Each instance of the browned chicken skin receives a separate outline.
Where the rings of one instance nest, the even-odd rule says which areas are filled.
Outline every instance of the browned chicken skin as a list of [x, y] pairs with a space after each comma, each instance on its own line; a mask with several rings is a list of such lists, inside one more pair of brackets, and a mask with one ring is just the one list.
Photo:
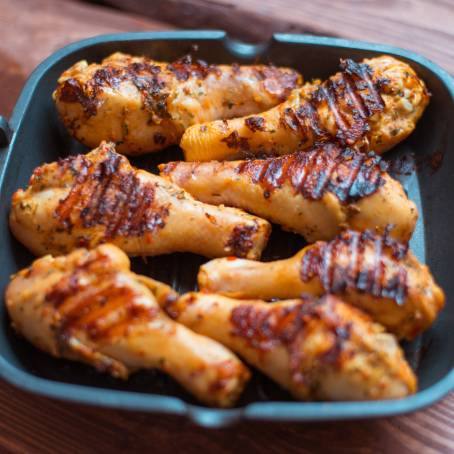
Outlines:
[[365, 60], [359, 64], [347, 59], [341, 62], [341, 71], [324, 82], [307, 83], [300, 89], [295, 90], [287, 101], [259, 115], [205, 123], [187, 128], [180, 142], [187, 161], [199, 161], [231, 159], [237, 156], [264, 154], [280, 155], [311, 148], [316, 143], [322, 141], [336, 141], [342, 145], [359, 147], [383, 153], [404, 139], [413, 131], [430, 98], [424, 83], [408, 64], [389, 56], [382, 56]]
[[210, 261], [201, 267], [198, 278], [199, 288], [204, 291], [213, 292], [240, 298], [294, 298], [306, 293], [318, 296], [327, 293], [337, 294], [348, 303], [355, 305], [369, 313], [374, 319], [400, 338], [412, 339], [431, 325], [442, 308], [445, 300], [443, 292], [435, 282], [428, 268], [420, 263], [407, 247], [386, 236], [375, 235], [367, 231], [362, 233], [346, 231], [330, 242], [318, 242], [303, 249], [292, 258], [267, 263], [227, 258]]
[[200, 201], [217, 205], [224, 204], [243, 209], [281, 225], [286, 229], [303, 235], [308, 241], [329, 240], [346, 228], [362, 231], [368, 229], [383, 234], [389, 225], [394, 225], [390, 235], [402, 241], [408, 241], [413, 233], [418, 215], [416, 207], [407, 197], [400, 183], [391, 178], [386, 171], [386, 164], [377, 156], [330, 144], [323, 144], [309, 151], [264, 160], [192, 162], [173, 162], [160, 166], [161, 175], [183, 188]]
[[59, 79], [57, 88], [54, 94], [56, 105], [63, 122], [74, 137], [89, 147], [96, 147], [103, 139], [116, 142], [119, 152], [127, 154], [141, 154], [162, 149], [170, 145], [177, 144], [186, 128], [197, 123], [252, 114], [268, 109], [285, 100], [293, 89], [301, 83], [301, 77], [295, 70], [262, 65], [246, 66], [230, 65], [209, 65], [202, 61], [186, 57], [171, 64], [154, 61], [148, 58], [115, 53], [98, 64], [89, 64], [85, 61], [80, 61], [64, 72]]
[[309, 297], [277, 303], [267, 303], [257, 300], [236, 300], [215, 294], [191, 293], [165, 305], [170, 316], [199, 333], [215, 339], [230, 348], [288, 390], [298, 399], [349, 400], [363, 400], [401, 398], [416, 391], [416, 378], [406, 361], [398, 344], [392, 335], [385, 333], [382, 327], [375, 323], [366, 315], [335, 297], [328, 295], [317, 301]]
[[92, 365], [101, 371], [126, 379], [129, 374], [139, 369], [157, 368], [171, 375], [188, 390], [205, 403], [218, 406], [230, 406], [235, 403], [249, 377], [249, 371], [229, 350], [209, 338], [196, 334], [168, 318], [160, 309], [158, 303], [175, 299], [176, 295], [167, 287], [149, 280], [145, 281], [130, 271], [129, 259], [121, 250], [111, 245], [102, 245], [91, 251], [79, 249], [66, 256], [55, 257], [45, 256], [14, 276], [6, 291], [6, 305], [15, 329], [37, 347], [55, 356], [84, 362]]
[[217, 207], [199, 202], [179, 187], [158, 176], [132, 167], [126, 158], [116, 153], [113, 144], [103, 142], [100, 147], [85, 155], [72, 156], [58, 162], [44, 165], [36, 169], [26, 190], [18, 190], [13, 197], [10, 218], [10, 226], [15, 236], [37, 255], [66, 253], [77, 247], [92, 247], [104, 242], [111, 242], [132, 256], [138, 255], [142, 256], [164, 254], [174, 252], [192, 252], [211, 257], [234, 255], [251, 258], [259, 258], [268, 238], [270, 227], [268, 222], [233, 208]]

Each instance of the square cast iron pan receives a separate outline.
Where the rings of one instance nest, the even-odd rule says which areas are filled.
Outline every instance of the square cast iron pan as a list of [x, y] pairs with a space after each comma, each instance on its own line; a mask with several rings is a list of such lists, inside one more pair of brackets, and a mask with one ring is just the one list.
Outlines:
[[[26, 84], [9, 121], [0, 119], [0, 280], [0, 291], [2, 296], [10, 275], [30, 264], [33, 258], [9, 233], [7, 218], [12, 194], [18, 187], [25, 187], [34, 168], [44, 162], [51, 162], [70, 153], [82, 152], [87, 150], [71, 139], [59, 122], [51, 97], [60, 73], [78, 60], [98, 61], [116, 51], [145, 55], [168, 62], [192, 51], [196, 56], [212, 63], [251, 63], [257, 61], [295, 67], [302, 72], [306, 80], [316, 77], [324, 78], [337, 71], [339, 58], [349, 57], [357, 60], [382, 54], [392, 54], [410, 63], [427, 83], [432, 95], [431, 103], [414, 133], [388, 156], [395, 161], [404, 156], [419, 163], [416, 170], [400, 177], [409, 195], [418, 205], [420, 219], [410, 246], [419, 259], [427, 263], [448, 297], [446, 307], [434, 326], [414, 342], [404, 345], [407, 358], [418, 375], [419, 393], [401, 400], [371, 402], [296, 402], [261, 374], [255, 373], [253, 379], [236, 408], [227, 410], [206, 408], [197, 403], [172, 380], [157, 372], [145, 372], [135, 375], [126, 384], [96, 373], [90, 367], [53, 358], [39, 351], [12, 333], [4, 306], [0, 304], [0, 376], [16, 386], [35, 393], [65, 400], [124, 409], [176, 414], [188, 417], [202, 426], [219, 427], [244, 419], [303, 421], [334, 420], [388, 416], [413, 411], [435, 402], [454, 388], [454, 306], [451, 300], [454, 293], [453, 265], [454, 247], [450, 230], [454, 220], [454, 85], [450, 76], [438, 66], [419, 55], [393, 47], [339, 39], [287, 34], [275, 34], [270, 41], [255, 46], [231, 40], [223, 31], [173, 31], [167, 32], [133, 33], [100, 36], [72, 44], [58, 51], [38, 66]], [[147, 262], [133, 260], [133, 269], [170, 283], [180, 292], [193, 290], [197, 269], [204, 259], [190, 254], [175, 254], [168, 256], [152, 258]], [[290, 256], [304, 245], [303, 239], [274, 227], [274, 232], [264, 256], [265, 260]], [[133, 160], [135, 165], [154, 170], [157, 163], [180, 158], [182, 153], [176, 148]], [[434, 157], [443, 163], [437, 171], [426, 164], [434, 161]]]

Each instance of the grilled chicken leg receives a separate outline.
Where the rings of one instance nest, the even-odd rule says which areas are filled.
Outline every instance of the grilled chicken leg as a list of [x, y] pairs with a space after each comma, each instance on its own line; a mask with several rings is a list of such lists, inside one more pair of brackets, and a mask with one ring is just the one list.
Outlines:
[[386, 334], [381, 326], [372, 322], [368, 316], [331, 295], [326, 296], [318, 301], [308, 297], [298, 300], [290, 300], [278, 303], [265, 303], [259, 300], [247, 301], [236, 300], [215, 294], [191, 293], [165, 306], [170, 316], [199, 333], [215, 339], [234, 351], [292, 393], [297, 399], [356, 400], [387, 399], [403, 397], [416, 391], [416, 378], [406, 361], [398, 344], [392, 335]]
[[307, 83], [300, 89], [295, 90], [287, 101], [257, 116], [251, 116], [222, 121], [216, 121], [192, 126], [185, 131], [181, 143], [187, 161], [221, 160], [243, 155], [265, 154], [280, 155], [312, 147], [314, 143], [322, 141], [337, 141], [342, 145], [361, 147], [383, 153], [407, 137], [413, 130], [428, 103], [429, 95], [423, 82], [408, 64], [389, 56], [365, 59], [360, 65], [349, 59], [341, 62], [341, 71], [324, 82]]
[[233, 208], [217, 207], [196, 201], [181, 188], [157, 176], [131, 166], [126, 158], [116, 153], [112, 143], [102, 143], [100, 147], [85, 155], [72, 156], [58, 162], [44, 165], [36, 169], [26, 190], [18, 190], [13, 197], [9, 224], [16, 237], [37, 255], [68, 253], [76, 247], [92, 247], [104, 242], [111, 242], [123, 249], [128, 255], [155, 255], [181, 251], [192, 252], [211, 257], [234, 255], [251, 258], [258, 258], [266, 244], [270, 230], [268, 222]]
[[141, 154], [162, 149], [170, 145], [177, 144], [186, 128], [197, 123], [257, 113], [270, 108], [285, 100], [294, 88], [301, 84], [301, 76], [295, 70], [261, 65], [249, 66], [228, 65], [214, 66], [199, 60], [193, 62], [189, 56], [170, 64], [159, 62], [143, 57], [135, 57], [117, 52], [98, 64], [88, 64], [85, 60], [77, 63], [62, 74], [53, 96], [63, 122], [74, 137], [89, 147], [95, 147], [103, 140], [110, 140], [117, 144], [119, 152], [127, 154]]
[[401, 185], [386, 173], [386, 164], [378, 156], [348, 149], [344, 149], [332, 144], [324, 144], [306, 152], [301, 152], [281, 157], [262, 160], [227, 162], [174, 162], [160, 166], [162, 176], [182, 187], [200, 201], [217, 205], [224, 204], [240, 208], [282, 225], [285, 229], [301, 234], [310, 242], [333, 239], [344, 227], [362, 231], [368, 229], [384, 234], [389, 225], [394, 225], [390, 235], [402, 241], [409, 241], [417, 220], [417, 208], [407, 197]]
[[432, 324], [444, 304], [444, 294], [435, 282], [427, 267], [418, 262], [415, 256], [405, 246], [386, 236], [375, 235], [367, 231], [362, 233], [351, 231], [346, 231], [330, 242], [318, 242], [303, 249], [292, 258], [267, 263], [244, 260], [220, 259], [209, 262], [201, 267], [198, 278], [199, 288], [204, 291], [216, 292], [229, 296], [241, 298], [294, 298], [306, 293], [318, 296], [327, 293], [339, 295], [346, 301], [368, 312], [372, 317], [400, 338], [412, 339]]
[[[187, 389], [205, 403], [218, 406], [232, 406], [249, 378], [249, 372], [241, 362], [227, 349], [209, 338], [196, 334], [168, 318], [159, 307], [155, 296], [130, 269], [129, 259], [121, 250], [111, 245], [102, 245], [91, 251], [79, 249], [66, 256], [55, 257], [45, 256], [14, 276], [6, 291], [6, 305], [15, 329], [37, 347], [55, 356], [84, 362], [92, 365], [101, 371], [126, 379], [129, 374], [139, 369], [157, 368], [171, 375]], [[161, 291], [159, 295], [160, 303], [176, 298], [170, 291], [166, 299]]]

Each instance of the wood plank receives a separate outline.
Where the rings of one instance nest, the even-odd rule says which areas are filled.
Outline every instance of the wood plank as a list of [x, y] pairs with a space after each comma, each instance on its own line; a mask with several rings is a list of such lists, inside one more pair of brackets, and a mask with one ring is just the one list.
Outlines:
[[221, 453], [238, 452], [261, 453], [266, 448], [266, 453], [311, 453], [315, 452], [332, 453], [373, 453], [384, 452], [405, 454], [421, 452], [428, 453], [452, 452], [454, 445], [452, 420], [454, 420], [454, 395], [425, 411], [389, 419], [362, 421], [333, 422], [309, 424], [248, 422], [228, 428], [211, 430], [197, 427], [182, 418], [165, 415], [153, 415], [75, 405], [33, 396], [2, 383], [0, 387], [0, 452], [78, 453], [83, 452], [141, 452], [198, 454], [202, 452], [214, 452]]
[[167, 29], [175, 27], [166, 23], [148, 19], [130, 14], [126, 15], [104, 7], [57, 0], [2, 0], [0, 14], [0, 58], [2, 65], [0, 72], [0, 114], [9, 115], [15, 103], [17, 97], [26, 79], [36, 65], [56, 50], [74, 41], [101, 34], [129, 31], [138, 31]]
[[115, 0], [103, 0], [103, 2], [122, 9], [158, 18], [185, 28], [216, 28], [228, 30], [233, 36], [247, 40], [264, 41], [274, 32], [314, 33], [353, 39], [358, 39], [394, 45], [418, 52], [433, 60], [454, 74], [454, 12], [453, 3], [448, 0], [439, 0], [428, 3], [424, 0], [389, 0], [385, 2], [359, 2], [355, 0], [343, 0], [339, 1], [321, 0], [303, 2], [297, 0]]

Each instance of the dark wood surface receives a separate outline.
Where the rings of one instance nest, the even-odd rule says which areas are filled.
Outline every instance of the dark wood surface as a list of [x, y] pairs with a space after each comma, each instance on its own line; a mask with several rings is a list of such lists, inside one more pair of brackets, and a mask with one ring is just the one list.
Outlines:
[[100, 0], [98, 1], [154, 18], [158, 17], [177, 26], [185, 28], [195, 28], [199, 27], [225, 29], [235, 37], [255, 41], [264, 41], [274, 32], [287, 32], [317, 34], [384, 43], [402, 47], [418, 52], [432, 59], [454, 74], [454, 0], [377, 0], [373, 1], [343, 0], [315, 0], [309, 1], [293, 0]]
[[[8, 116], [27, 76], [41, 60], [60, 47], [70, 42], [97, 34], [124, 31], [156, 30], [183, 27], [222, 27], [223, 16], [213, 17], [212, 11], [229, 9], [225, 26], [244, 39], [256, 39], [263, 30], [290, 30], [322, 33], [385, 42], [404, 46], [419, 51], [454, 73], [454, 5], [447, 0], [424, 5], [422, 1], [357, 2], [352, 0], [335, 2], [319, 1], [305, 2], [303, 9], [297, 0], [275, 0], [268, 2], [249, 0], [234, 2], [214, 1], [170, 1], [165, 9], [162, 2], [145, 2], [153, 19], [144, 17], [143, 10], [135, 9], [135, 14], [78, 2], [50, 0], [0, 0], [0, 58], [3, 64], [0, 68], [0, 113]], [[454, 394], [428, 409], [413, 414], [379, 420], [308, 424], [282, 423], [245, 423], [228, 429], [210, 430], [196, 427], [182, 418], [86, 407], [33, 396], [0, 381], [0, 452], [66, 453], [143, 452], [166, 453], [256, 452], [391, 453], [425, 453], [454, 452]], [[124, 0], [123, 9], [132, 6], [132, 0]], [[252, 13], [247, 21], [243, 15], [244, 10]], [[194, 17], [186, 17], [189, 7]], [[259, 18], [247, 26], [252, 17]], [[235, 18], [240, 7], [241, 18]]]

